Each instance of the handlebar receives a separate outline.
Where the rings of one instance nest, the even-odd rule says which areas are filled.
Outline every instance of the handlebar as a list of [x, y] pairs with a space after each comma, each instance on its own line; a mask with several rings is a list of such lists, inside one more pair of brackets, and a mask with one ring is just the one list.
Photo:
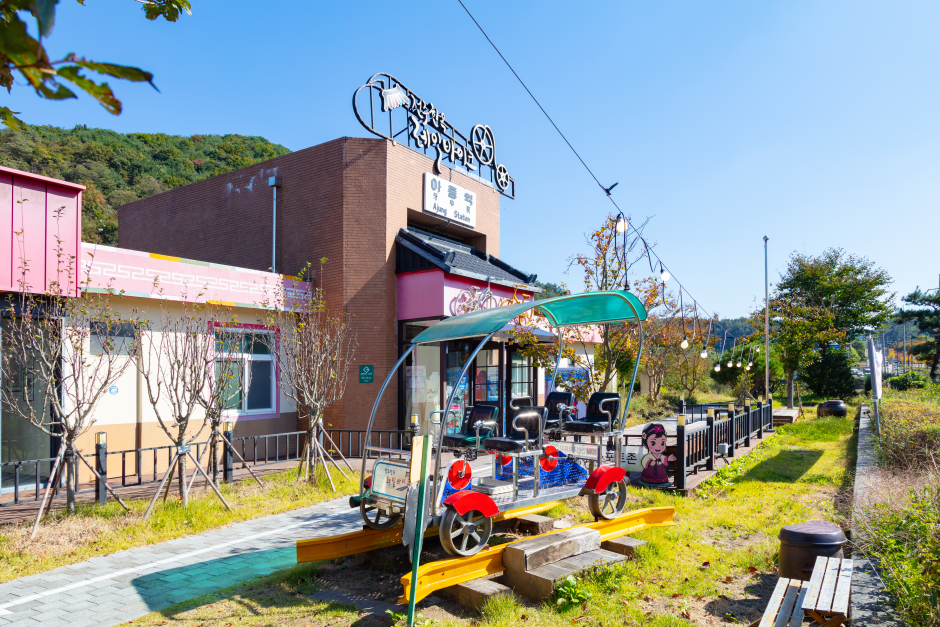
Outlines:
[[480, 427], [492, 425], [498, 434], [498, 423], [494, 420], [488, 420], [486, 421], [478, 421], [474, 424], [476, 435], [476, 446], [479, 450], [480, 446]]
[[599, 406], [600, 412], [607, 415], [609, 420], [608, 428], [608, 432], [613, 431], [613, 417], [611, 413], [603, 408], [604, 404], [610, 402], [619, 402], [620, 398], [607, 398], [600, 401]]
[[525, 448], [529, 449], [529, 435], [528, 430], [522, 427], [516, 425], [517, 420], [524, 417], [530, 417], [534, 416], [539, 418], [539, 440], [541, 440], [541, 434], [544, 429], [543, 417], [540, 413], [533, 411], [519, 413], [513, 418], [512, 425], [513, 430], [521, 430], [525, 435]]

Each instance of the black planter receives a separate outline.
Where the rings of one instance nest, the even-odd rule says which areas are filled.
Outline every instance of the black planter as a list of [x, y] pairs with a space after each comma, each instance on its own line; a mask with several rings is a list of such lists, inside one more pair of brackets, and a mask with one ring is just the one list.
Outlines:
[[840, 400], [828, 400], [817, 405], [817, 416], [829, 416], [846, 417], [848, 413], [847, 407], [844, 401]]
[[816, 520], [801, 524], [784, 526], [780, 531], [779, 576], [783, 578], [810, 580], [817, 556], [844, 558], [843, 546], [848, 540], [837, 524]]

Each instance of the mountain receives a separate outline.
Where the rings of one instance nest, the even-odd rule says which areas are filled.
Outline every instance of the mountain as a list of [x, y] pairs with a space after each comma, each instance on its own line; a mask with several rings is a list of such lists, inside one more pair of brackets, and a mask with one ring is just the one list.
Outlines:
[[82, 237], [84, 241], [97, 241], [116, 246], [118, 239], [117, 207], [129, 202], [288, 153], [289, 149], [260, 137], [237, 135], [195, 135], [188, 137], [174, 135], [139, 133], [120, 134], [106, 129], [90, 129], [81, 125], [69, 130], [50, 126], [30, 126], [28, 130], [17, 132], [5, 129], [0, 133], [0, 165], [73, 182], [88, 186], [83, 196]]

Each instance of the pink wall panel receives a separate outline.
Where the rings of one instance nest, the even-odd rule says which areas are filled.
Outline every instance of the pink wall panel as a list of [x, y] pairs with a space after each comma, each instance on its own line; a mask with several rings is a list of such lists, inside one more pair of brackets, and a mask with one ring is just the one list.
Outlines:
[[45, 277], [46, 209], [46, 183], [15, 176], [13, 182], [13, 244], [12, 248], [13, 284], [17, 290], [21, 289], [21, 282], [25, 278], [26, 289], [35, 292], [42, 291]]
[[399, 274], [395, 277], [397, 281], [396, 298], [398, 320], [403, 320], [436, 317], [445, 315], [443, 298], [445, 273], [441, 270], [430, 270], [426, 271]]
[[13, 248], [12, 223], [13, 201], [12, 176], [5, 173], [0, 173], [0, 290], [13, 290], [14, 285], [12, 276], [13, 260]]
[[80, 231], [80, 220], [78, 204], [79, 191], [49, 184], [46, 199], [46, 233], [45, 270], [46, 288], [51, 290], [50, 283], [59, 282], [57, 291], [77, 295], [79, 283], [84, 280], [79, 264], [76, 233]]

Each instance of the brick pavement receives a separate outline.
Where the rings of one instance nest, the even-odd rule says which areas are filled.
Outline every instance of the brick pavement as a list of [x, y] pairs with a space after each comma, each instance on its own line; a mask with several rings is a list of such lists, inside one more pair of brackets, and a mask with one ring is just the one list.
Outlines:
[[296, 564], [295, 543], [298, 539], [336, 534], [362, 529], [358, 510], [349, 510], [347, 496], [322, 504], [240, 523], [198, 535], [127, 550], [0, 584], [0, 626], [30, 627], [64, 625], [79, 627], [86, 625], [108, 626], [126, 622], [176, 603], [282, 569]]

